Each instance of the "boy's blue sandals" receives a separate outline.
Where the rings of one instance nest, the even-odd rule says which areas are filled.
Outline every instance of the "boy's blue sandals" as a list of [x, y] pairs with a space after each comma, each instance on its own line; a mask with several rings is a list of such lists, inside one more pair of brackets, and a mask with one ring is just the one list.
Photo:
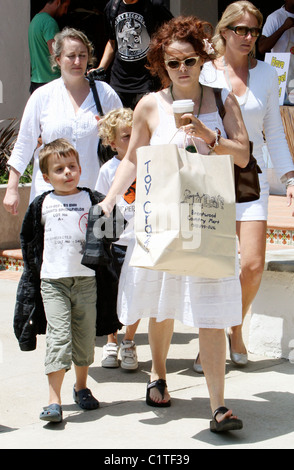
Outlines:
[[46, 421], [49, 422], [58, 423], [62, 422], [63, 417], [62, 412], [62, 407], [58, 404], [52, 404], [44, 408], [40, 415], [40, 420]]
[[99, 402], [92, 394], [91, 390], [87, 388], [81, 390], [77, 392], [76, 391], [74, 386], [73, 389], [73, 398], [74, 400], [82, 409], [87, 410], [93, 410], [99, 408]]
[[[88, 388], [76, 392], [75, 387], [73, 389], [73, 398], [76, 403], [84, 410], [94, 410], [99, 408], [99, 401], [95, 398], [93, 396], [91, 392]], [[58, 404], [52, 404], [44, 408], [40, 415], [40, 420], [55, 423], [61, 423], [63, 419], [62, 407]]]

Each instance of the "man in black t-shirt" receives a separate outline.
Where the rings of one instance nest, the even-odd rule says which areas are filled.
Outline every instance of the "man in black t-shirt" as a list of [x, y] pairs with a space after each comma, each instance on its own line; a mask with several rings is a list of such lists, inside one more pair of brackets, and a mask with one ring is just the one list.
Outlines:
[[106, 70], [112, 63], [110, 80], [110, 84], [119, 95], [125, 107], [129, 107], [134, 108], [141, 97], [154, 89], [154, 81], [151, 77], [149, 71], [145, 68], [146, 62], [146, 57], [148, 50], [151, 36], [159, 26], [173, 17], [169, 10], [164, 6], [163, 0], [110, 0], [105, 7], [105, 15], [109, 40], [98, 68], [102, 67]]

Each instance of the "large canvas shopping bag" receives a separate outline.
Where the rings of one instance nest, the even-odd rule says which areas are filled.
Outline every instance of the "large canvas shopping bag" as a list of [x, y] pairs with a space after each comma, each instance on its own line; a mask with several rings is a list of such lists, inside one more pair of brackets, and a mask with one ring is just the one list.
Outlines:
[[137, 150], [137, 173], [135, 219], [135, 230], [136, 244], [129, 265], [164, 271], [177, 275], [187, 275], [212, 278], [230, 277], [235, 275], [236, 235], [235, 192], [234, 187], [233, 158], [228, 155], [204, 155], [191, 153], [184, 149], [180, 149], [174, 144], [142, 147]]

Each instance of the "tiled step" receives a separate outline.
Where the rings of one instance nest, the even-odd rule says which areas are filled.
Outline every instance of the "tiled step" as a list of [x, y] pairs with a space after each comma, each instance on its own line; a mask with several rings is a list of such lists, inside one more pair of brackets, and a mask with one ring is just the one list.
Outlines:
[[0, 271], [13, 271], [17, 272], [23, 270], [23, 262], [21, 249], [17, 249], [13, 250], [0, 250]]
[[267, 249], [294, 248], [294, 217], [292, 217], [292, 212], [294, 212], [294, 201], [291, 206], [287, 206], [287, 198], [284, 196], [270, 196], [269, 201], [268, 223], [267, 232]]

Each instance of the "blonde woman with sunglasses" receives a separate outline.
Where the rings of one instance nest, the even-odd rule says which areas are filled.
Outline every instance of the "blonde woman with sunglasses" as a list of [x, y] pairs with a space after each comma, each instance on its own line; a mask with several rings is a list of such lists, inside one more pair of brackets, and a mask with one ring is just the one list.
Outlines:
[[[240, 277], [242, 289], [243, 319], [247, 313], [259, 289], [265, 262], [266, 235], [269, 189], [265, 164], [263, 159], [264, 133], [272, 161], [279, 177], [286, 182], [287, 192], [287, 201], [290, 206], [294, 193], [294, 167], [285, 136], [279, 109], [278, 77], [275, 70], [267, 64], [255, 59], [255, 44], [261, 33], [263, 18], [259, 10], [251, 3], [247, 1], [237, 1], [228, 6], [216, 28], [213, 41], [220, 56], [212, 62], [205, 64], [200, 79], [203, 84], [215, 87], [226, 88], [234, 94], [239, 103], [249, 137], [254, 146], [253, 151], [262, 172], [260, 176], [261, 195], [259, 200], [252, 202], [237, 204], [237, 233], [240, 245], [241, 261], [241, 272]], [[242, 325], [232, 327], [228, 332], [231, 359], [238, 366], [245, 366], [248, 361], [248, 357], [242, 334]], [[193, 368], [198, 372], [201, 372], [200, 358], [198, 354]]]
[[[213, 50], [209, 47], [212, 31], [212, 26], [193, 17], [177, 17], [161, 27], [152, 39], [148, 55], [149, 66], [151, 73], [160, 77], [163, 89], [156, 93], [151, 93], [140, 101], [134, 111], [133, 129], [127, 153], [117, 170], [115, 179], [106, 199], [100, 204], [107, 215], [111, 213], [117, 195], [123, 194], [136, 177], [136, 149], [142, 146], [175, 143], [180, 147], [191, 144], [191, 136], [196, 138], [202, 153], [208, 154], [212, 149], [218, 154], [232, 154], [239, 165], [245, 167], [249, 158], [249, 144], [247, 134], [238, 105], [232, 94], [225, 90], [222, 95], [226, 111], [224, 122], [219, 116], [213, 91], [210, 87], [202, 86], [199, 82], [200, 71], [205, 61], [214, 57]], [[149, 317], [149, 340], [152, 357], [152, 364], [150, 380], [147, 386], [146, 403], [151, 406], [168, 407], [171, 403], [166, 381], [166, 361], [173, 332], [173, 325], [175, 318], [189, 326], [200, 328], [199, 334], [203, 360], [213, 416], [210, 426], [211, 431], [216, 432], [241, 429], [243, 423], [231, 411], [224, 406], [224, 387], [226, 346], [224, 329], [232, 324], [237, 325], [241, 323], [241, 289], [239, 279], [237, 262], [235, 277], [215, 280], [184, 276], [174, 276], [167, 273], [131, 267], [129, 263], [133, 247], [129, 246], [121, 274], [118, 299], [118, 314], [121, 322], [126, 325], [133, 324], [141, 318]], [[173, 100], [189, 99], [194, 101], [194, 112], [183, 116], [190, 118], [190, 123], [177, 130], [172, 109]]]

